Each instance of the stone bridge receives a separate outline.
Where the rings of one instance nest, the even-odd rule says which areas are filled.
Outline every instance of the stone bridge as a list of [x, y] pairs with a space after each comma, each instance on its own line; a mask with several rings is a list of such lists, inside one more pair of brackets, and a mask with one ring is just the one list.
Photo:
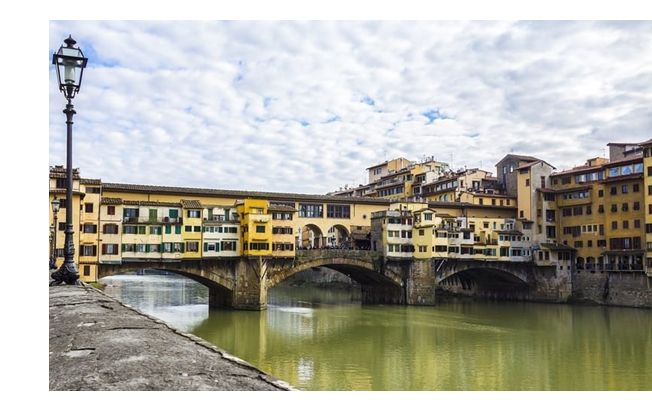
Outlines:
[[267, 291], [292, 275], [310, 268], [326, 267], [344, 274], [361, 285], [362, 303], [388, 304], [435, 305], [435, 292], [445, 286], [455, 292], [466, 292], [480, 288], [504, 291], [528, 292], [538, 278], [531, 264], [517, 266], [512, 263], [506, 263], [432, 259], [424, 260], [385, 258], [381, 252], [346, 250], [312, 250], [298, 252], [295, 258], [253, 257], [186, 259], [172, 261], [150, 260], [122, 260], [121, 264], [100, 264], [98, 278], [145, 269], [154, 269], [168, 271], [190, 278], [208, 287], [209, 291], [209, 306], [217, 308], [233, 308], [247, 310], [261, 310], [267, 307]]

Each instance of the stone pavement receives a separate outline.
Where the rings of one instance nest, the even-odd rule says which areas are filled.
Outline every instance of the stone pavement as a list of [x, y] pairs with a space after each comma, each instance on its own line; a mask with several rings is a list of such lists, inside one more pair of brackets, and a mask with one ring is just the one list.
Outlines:
[[279, 391], [298, 390], [288, 384], [273, 377], [196, 336], [179, 331], [162, 321], [123, 304], [117, 300], [90, 286], [61, 285], [49, 288], [49, 391]]

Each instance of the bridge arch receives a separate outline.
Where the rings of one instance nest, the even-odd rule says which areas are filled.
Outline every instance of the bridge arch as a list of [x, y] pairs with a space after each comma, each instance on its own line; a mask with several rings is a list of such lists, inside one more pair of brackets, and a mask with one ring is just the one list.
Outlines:
[[524, 284], [528, 285], [532, 281], [531, 270], [531, 265], [526, 263], [501, 262], [474, 260], [440, 260], [437, 268], [437, 283], [441, 283], [455, 275], [461, 274], [469, 277], [494, 279], [499, 280], [505, 283]]
[[335, 248], [339, 248], [348, 249], [353, 247], [351, 240], [351, 236], [349, 230], [344, 225], [340, 224], [335, 224], [330, 227], [327, 234], [327, 238], [328, 246]]

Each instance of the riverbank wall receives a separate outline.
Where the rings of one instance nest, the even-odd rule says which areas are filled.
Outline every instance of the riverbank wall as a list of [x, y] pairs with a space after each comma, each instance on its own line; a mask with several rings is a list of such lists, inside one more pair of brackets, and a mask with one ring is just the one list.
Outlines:
[[578, 270], [573, 272], [572, 277], [572, 294], [569, 302], [584, 303], [590, 303], [603, 305], [645, 308], [652, 308], [652, 278], [640, 273], [605, 271], [596, 271]]

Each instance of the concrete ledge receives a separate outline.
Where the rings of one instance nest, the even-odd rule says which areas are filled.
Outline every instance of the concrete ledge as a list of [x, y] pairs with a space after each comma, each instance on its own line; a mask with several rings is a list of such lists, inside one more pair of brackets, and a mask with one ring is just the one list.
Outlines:
[[113, 298], [87, 285], [79, 286], [63, 285], [49, 288], [49, 390], [54, 391], [279, 391], [297, 390], [288, 384], [273, 377], [196, 336], [182, 332], [157, 319], [125, 305]]

